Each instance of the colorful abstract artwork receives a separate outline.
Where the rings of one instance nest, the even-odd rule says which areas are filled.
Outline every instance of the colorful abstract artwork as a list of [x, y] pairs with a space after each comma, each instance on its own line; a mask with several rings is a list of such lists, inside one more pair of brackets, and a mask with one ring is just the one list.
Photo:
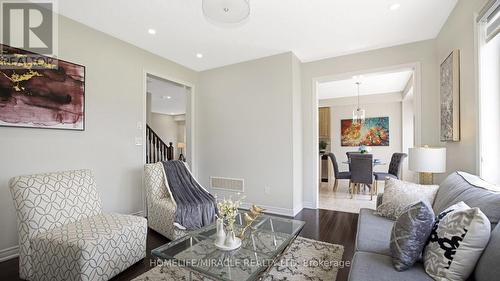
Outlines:
[[[85, 67], [80, 65], [27, 52], [23, 50], [0, 44], [0, 126], [19, 127], [46, 128], [77, 130], [84, 130], [85, 84]], [[30, 58], [38, 56], [38, 63], [28, 62], [26, 58]]]
[[375, 118], [366, 118], [363, 123], [356, 123], [351, 119], [341, 120], [341, 146], [359, 146], [363, 145], [368, 146], [389, 146], [389, 117], [377, 117]]

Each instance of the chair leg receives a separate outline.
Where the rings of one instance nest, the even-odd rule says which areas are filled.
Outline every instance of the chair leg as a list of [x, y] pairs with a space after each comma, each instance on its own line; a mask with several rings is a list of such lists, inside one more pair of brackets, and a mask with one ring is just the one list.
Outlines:
[[351, 181], [349, 184], [349, 191], [350, 199], [354, 198], [353, 197], [354, 190], [355, 186], [355, 183], [354, 185]]
[[334, 184], [333, 191], [335, 192], [337, 190], [338, 186], [338, 179], [335, 179]]
[[374, 189], [372, 185], [366, 185], [369, 187], [370, 193], [370, 201], [374, 200], [373, 199], [373, 193]]

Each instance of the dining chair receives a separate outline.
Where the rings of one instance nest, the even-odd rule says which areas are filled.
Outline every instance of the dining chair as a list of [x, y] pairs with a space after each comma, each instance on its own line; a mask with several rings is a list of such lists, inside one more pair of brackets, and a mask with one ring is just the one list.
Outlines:
[[371, 200], [373, 199], [373, 154], [363, 154], [353, 153], [349, 155], [350, 159], [351, 173], [351, 183], [349, 189], [352, 199], [353, 197], [353, 192], [362, 185], [368, 186], [369, 190], [370, 190]]
[[350, 155], [355, 154], [360, 154], [360, 152], [354, 151], [350, 152], [346, 152], [346, 154], [348, 161], [348, 167], [350, 173], [351, 171], [351, 166], [350, 159]]
[[377, 194], [378, 192], [378, 181], [384, 181], [386, 178], [401, 179], [402, 170], [403, 162], [407, 155], [406, 153], [393, 153], [391, 160], [389, 165], [388, 172], [376, 172], [374, 173], [375, 181], [375, 190]]
[[334, 184], [333, 191], [336, 191], [338, 187], [338, 180], [341, 179], [345, 179], [350, 180], [351, 176], [350, 172], [340, 172], [339, 170], [338, 163], [334, 154], [332, 153], [327, 154], [332, 162], [334, 173], [335, 179]]

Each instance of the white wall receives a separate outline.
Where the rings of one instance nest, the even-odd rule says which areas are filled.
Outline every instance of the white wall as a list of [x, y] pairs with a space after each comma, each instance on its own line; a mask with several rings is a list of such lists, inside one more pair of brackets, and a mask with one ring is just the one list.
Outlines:
[[[294, 195], [298, 196], [301, 188], [300, 172], [296, 173], [300, 166], [294, 166], [294, 159], [300, 159], [301, 146], [297, 139], [301, 137], [298, 125], [300, 118], [294, 118], [294, 108], [300, 99], [300, 93], [293, 89], [300, 87], [293, 82], [298, 63], [290, 52], [278, 55], [201, 72], [199, 95], [196, 100], [197, 110], [198, 145], [200, 174], [199, 179], [201, 183], [208, 187], [210, 175], [233, 178], [241, 178], [245, 180], [245, 201], [264, 206], [271, 211], [291, 215], [293, 211]], [[229, 196], [232, 194], [216, 191], [219, 196]]]
[[[389, 146], [372, 146], [372, 153], [376, 159], [380, 159], [388, 165], [377, 165], [374, 170], [378, 172], [387, 172], [389, 162], [393, 153], [402, 152], [402, 134], [401, 93], [394, 93], [396, 94], [361, 96], [362, 102], [361, 107], [366, 110], [366, 118], [375, 117], [389, 117], [389, 131], [390, 135]], [[319, 106], [324, 107], [330, 107], [331, 144], [329, 149], [336, 155], [340, 169], [344, 171], [348, 169], [348, 165], [341, 163], [347, 160], [346, 156], [346, 152], [357, 151], [358, 147], [346, 147], [341, 146], [341, 119], [352, 119], [352, 112], [356, 105], [357, 101], [357, 97], [350, 97], [348, 98], [327, 99], [319, 101]]]
[[86, 106], [85, 131], [73, 131], [0, 127], [0, 209], [0, 224], [2, 228], [0, 235], [0, 250], [17, 245], [17, 235], [16, 216], [8, 185], [9, 178], [18, 175], [74, 169], [90, 168], [94, 171], [99, 192], [102, 198], [104, 210], [122, 213], [133, 213], [143, 210], [142, 192], [143, 146], [135, 146], [135, 137], [144, 137], [144, 129], [137, 129], [137, 122], [144, 122], [145, 94], [144, 70], [150, 71], [163, 77], [173, 77], [196, 85], [198, 76], [196, 72], [68, 19], [60, 16], [59, 23], [59, 55], [62, 59], [86, 66], [86, 75], [85, 92]]
[[[436, 66], [438, 71], [440, 63], [455, 49], [460, 49], [460, 106], [461, 138], [460, 142], [454, 142], [442, 143], [447, 149], [447, 172], [458, 170], [474, 173], [479, 173], [478, 160], [478, 145], [477, 140], [478, 128], [477, 107], [478, 109], [477, 94], [476, 68], [477, 66], [475, 44], [475, 13], [479, 12], [487, 1], [483, 0], [467, 1], [469, 0], [460, 0], [457, 4], [439, 34], [436, 40], [437, 57], [438, 63]], [[438, 180], [442, 179], [446, 175], [439, 175]], [[436, 87], [439, 95], [439, 83]]]

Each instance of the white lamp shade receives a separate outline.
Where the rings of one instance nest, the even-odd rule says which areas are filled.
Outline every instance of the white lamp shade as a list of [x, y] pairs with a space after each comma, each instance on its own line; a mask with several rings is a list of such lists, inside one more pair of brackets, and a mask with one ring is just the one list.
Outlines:
[[446, 172], [446, 148], [418, 147], [420, 148], [409, 148], [409, 169], [414, 172], [431, 173], [442, 173]]

